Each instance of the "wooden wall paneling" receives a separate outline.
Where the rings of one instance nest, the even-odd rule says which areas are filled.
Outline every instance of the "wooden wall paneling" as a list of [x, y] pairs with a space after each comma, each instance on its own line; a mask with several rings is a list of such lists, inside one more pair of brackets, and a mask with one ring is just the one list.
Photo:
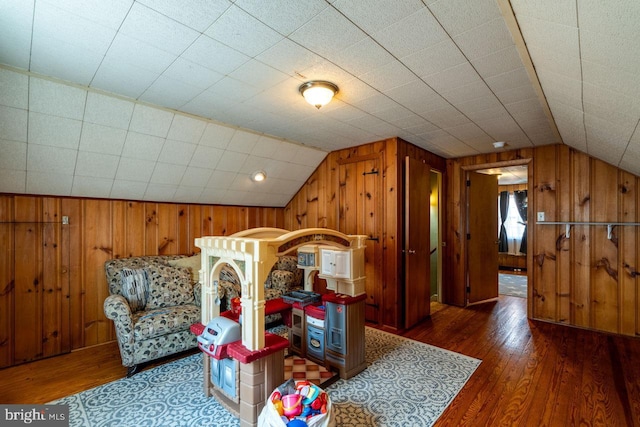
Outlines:
[[96, 345], [107, 341], [112, 337], [112, 323], [105, 318], [103, 311], [103, 304], [108, 294], [104, 269], [104, 263], [113, 257], [113, 251], [111, 247], [112, 225], [110, 204], [109, 200], [98, 200], [88, 199], [83, 201], [83, 218], [87, 218], [83, 225], [83, 275], [82, 280], [84, 288], [84, 310], [83, 314], [84, 328], [84, 346]]
[[[619, 331], [625, 335], [635, 335], [637, 320], [637, 275], [640, 270], [639, 261], [637, 233], [636, 227], [618, 227], [619, 234], [618, 245], [619, 260], [617, 268], [619, 272], [619, 283], [620, 291], [619, 295], [620, 317]], [[638, 201], [638, 181], [636, 177], [629, 173], [622, 171], [620, 175], [620, 186], [618, 190], [620, 202], [619, 217], [619, 222], [638, 222], [638, 213], [637, 209]]]
[[156, 208], [157, 210], [157, 227], [158, 242], [157, 253], [164, 255], [177, 254], [179, 253], [177, 240], [178, 240], [178, 204], [162, 203], [158, 203]]
[[400, 285], [402, 278], [402, 232], [399, 220], [402, 214], [401, 191], [399, 185], [403, 169], [397, 163], [402, 154], [402, 143], [396, 139], [386, 141], [381, 163], [382, 181], [382, 186], [380, 194], [381, 203], [380, 212], [384, 215], [380, 219], [382, 231], [382, 261], [380, 266], [382, 277], [379, 305], [380, 305], [379, 316], [381, 324], [388, 329], [397, 330], [404, 319], [404, 313], [402, 312], [403, 290]]
[[189, 225], [189, 205], [185, 204], [176, 205], [177, 219], [176, 248], [177, 254], [191, 254], [193, 253], [191, 249], [192, 245], [190, 241], [194, 239], [191, 236]]
[[145, 221], [144, 240], [145, 244], [144, 255], [158, 255], [159, 242], [158, 221], [158, 204], [154, 203], [144, 203]]
[[227, 235], [233, 234], [245, 228], [246, 222], [244, 216], [245, 212], [245, 208], [235, 207], [228, 207], [227, 210], [227, 226], [226, 224]]
[[[572, 310], [571, 317], [571, 324], [587, 328], [591, 327], [591, 278], [591, 226], [576, 225], [571, 228], [571, 238], [569, 239], [572, 256], [571, 306]], [[571, 193], [572, 201], [572, 220], [576, 222], [590, 222], [591, 218], [591, 164], [590, 157], [585, 154], [572, 150], [572, 161], [571, 166], [572, 180], [572, 189]]]
[[465, 275], [466, 257], [464, 249], [464, 241], [466, 234], [466, 227], [464, 223], [466, 204], [465, 182], [466, 178], [459, 161], [448, 159], [446, 175], [446, 210], [448, 214], [448, 219], [446, 224], [445, 241], [444, 268], [443, 277], [447, 278], [443, 284], [445, 303], [460, 306], [466, 306], [466, 282]]
[[311, 176], [307, 181], [305, 186], [306, 188], [306, 201], [307, 205], [306, 210], [306, 221], [309, 226], [317, 227], [318, 223], [318, 219], [320, 216], [319, 207], [320, 209], [319, 196], [319, 182], [316, 176]]
[[[592, 226], [593, 239], [592, 254], [592, 274], [591, 279], [592, 293], [592, 313], [593, 327], [599, 330], [611, 332], [618, 332], [619, 300], [618, 302], [619, 288], [618, 255], [617, 240], [620, 233], [619, 227], [614, 230], [615, 238], [607, 239], [607, 226]], [[592, 160], [591, 200], [592, 204], [592, 222], [618, 221], [618, 198], [619, 190], [617, 169], [599, 160]]]
[[66, 266], [69, 272], [70, 335], [71, 345], [71, 349], [78, 349], [84, 347], [84, 304], [85, 294], [83, 276], [83, 259], [84, 249], [83, 245], [84, 241], [83, 236], [84, 222], [82, 200], [74, 198], [63, 198], [62, 203], [61, 212], [65, 215], [69, 217], [69, 225], [65, 226], [68, 236], [63, 242], [69, 246], [63, 252], [68, 255], [68, 262]]
[[[532, 291], [534, 316], [537, 318], [556, 321], [556, 313], [557, 292], [556, 283], [557, 254], [556, 243], [560, 227], [551, 225], [536, 225], [536, 240], [533, 249], [534, 264], [532, 267], [533, 287]], [[557, 146], [548, 146], [538, 149], [536, 156], [533, 189], [536, 193], [535, 212], [545, 212], [545, 221], [556, 221], [558, 217], [557, 208], [558, 183], [557, 170]]]
[[112, 235], [111, 242], [112, 258], [119, 258], [126, 257], [127, 233], [127, 202], [123, 201], [115, 200], [111, 202], [111, 219]]
[[326, 227], [332, 229], [338, 229], [338, 222], [340, 205], [339, 204], [339, 172], [337, 162], [337, 153], [330, 153], [327, 157], [327, 167], [328, 183], [327, 192], [324, 196], [327, 198], [326, 205]]
[[328, 207], [327, 200], [327, 189], [329, 188], [329, 184], [327, 176], [327, 170], [326, 163], [322, 162], [313, 174], [310, 179], [314, 179], [316, 183], [317, 201], [317, 216], [315, 226], [323, 228], [327, 228], [327, 217], [328, 213], [327, 208]]
[[229, 235], [227, 228], [227, 208], [223, 206], [214, 206], [209, 208], [205, 209], [206, 214], [203, 215], [203, 236], [216, 235], [222, 236]]
[[[557, 321], [561, 323], [566, 323], [570, 322], [571, 314], [571, 260], [570, 243], [564, 235], [565, 231], [561, 225], [558, 229], [559, 236], [556, 240], [557, 258], [556, 265], [557, 273], [557, 294], [556, 317]], [[559, 146], [557, 156], [557, 189], [556, 193], [557, 199], [557, 221], [571, 221], [571, 199], [563, 196], [571, 193], [571, 156], [569, 148], [565, 146]]]
[[146, 212], [146, 204], [143, 202], [130, 201], [126, 203], [126, 215], [125, 234], [124, 238], [126, 242], [125, 251], [121, 256], [126, 257], [141, 256], [146, 254], [146, 244], [147, 220], [153, 221], [153, 217], [147, 219]]
[[21, 222], [15, 224], [15, 298], [15, 307], [20, 309], [14, 309], [14, 359], [16, 363], [20, 363], [36, 359], [42, 356], [42, 269], [42, 224], [34, 222]]
[[14, 270], [14, 226], [13, 221], [14, 215], [14, 208], [13, 203], [15, 199], [11, 196], [2, 196], [0, 199], [0, 368], [12, 365], [14, 361], [14, 295], [15, 291]]
[[188, 208], [189, 234], [190, 238], [188, 244], [189, 242], [189, 253], [199, 253], [200, 249], [195, 246], [195, 238], [202, 237], [202, 216], [203, 208], [199, 205], [189, 205]]

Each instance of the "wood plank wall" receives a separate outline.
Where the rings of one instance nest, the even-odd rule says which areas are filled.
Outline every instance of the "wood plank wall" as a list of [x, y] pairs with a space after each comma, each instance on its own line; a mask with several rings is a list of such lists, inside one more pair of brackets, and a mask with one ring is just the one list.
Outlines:
[[624, 222], [639, 222], [640, 201], [638, 177], [563, 145], [552, 145], [543, 147], [490, 154], [447, 161], [448, 186], [447, 217], [447, 242], [448, 276], [452, 282], [447, 295], [449, 304], [464, 305], [464, 271], [465, 249], [463, 226], [465, 219], [465, 193], [463, 185], [464, 168], [529, 159], [529, 206], [528, 213], [529, 233], [528, 238], [529, 314], [532, 318], [596, 330], [626, 335], [638, 335], [640, 331], [640, 286], [637, 272], [640, 268], [639, 227], [623, 226], [614, 228], [612, 238], [608, 239], [606, 225], [577, 225], [572, 227], [567, 239], [564, 226], [536, 224], [536, 212], [545, 212], [545, 221]]
[[[110, 341], [116, 338], [112, 323], [103, 315], [103, 302], [108, 293], [103, 264], [110, 258], [164, 254], [192, 254], [199, 251], [194, 244], [194, 239], [206, 235], [227, 235], [253, 227], [284, 227], [284, 208], [245, 207], [181, 204], [14, 195], [0, 195], [0, 244], [13, 250], [3, 250], [0, 259], [0, 317], [0, 367]], [[69, 217], [69, 226], [61, 224], [62, 215]]]
[[[408, 156], [424, 161], [437, 170], [444, 171], [446, 167], [444, 159], [398, 138], [391, 138], [351, 148], [330, 153], [285, 208], [284, 219], [286, 229], [293, 230], [310, 227], [327, 227], [349, 234], [374, 232], [379, 239], [365, 261], [367, 265], [367, 320], [390, 330], [400, 330], [405, 321], [402, 303], [403, 291], [402, 251], [403, 245], [403, 158]], [[378, 201], [374, 203], [368, 201], [372, 194], [345, 195], [344, 188], [359, 188], [357, 184], [351, 186], [349, 181], [362, 179], [362, 173], [340, 176], [340, 166], [351, 163], [366, 162], [376, 159], [381, 170]], [[355, 217], [359, 209], [345, 209], [354, 199], [362, 197], [368, 229], [360, 228]]]

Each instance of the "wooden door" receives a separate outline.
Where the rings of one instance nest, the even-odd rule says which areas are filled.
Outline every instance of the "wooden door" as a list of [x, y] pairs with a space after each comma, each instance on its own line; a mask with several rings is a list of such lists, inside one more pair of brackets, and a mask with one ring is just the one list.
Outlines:
[[340, 162], [338, 170], [339, 174], [339, 197], [338, 230], [346, 234], [367, 235], [365, 254], [365, 291], [367, 295], [365, 310], [366, 321], [376, 324], [380, 323], [380, 314], [379, 305], [381, 290], [383, 285], [382, 250], [380, 242], [381, 234], [381, 215], [382, 209], [380, 205], [382, 198], [380, 194], [381, 182], [380, 165], [381, 161], [379, 156], [377, 154], [361, 158], [350, 159]]
[[468, 264], [467, 271], [467, 295], [469, 304], [480, 302], [498, 297], [498, 240], [497, 236], [498, 224], [497, 200], [498, 190], [497, 176], [482, 174], [474, 172], [469, 172], [468, 186], [467, 239], [468, 246], [467, 259]]
[[404, 248], [405, 294], [405, 327], [409, 328], [430, 315], [430, 220], [429, 207], [430, 185], [430, 166], [422, 161], [406, 156], [405, 161], [405, 217]]

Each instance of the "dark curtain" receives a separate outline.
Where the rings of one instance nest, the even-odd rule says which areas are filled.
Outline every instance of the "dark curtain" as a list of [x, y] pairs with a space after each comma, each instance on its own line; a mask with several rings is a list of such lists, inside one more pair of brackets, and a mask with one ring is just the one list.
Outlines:
[[500, 192], [499, 204], [501, 220], [501, 223], [499, 235], [499, 252], [508, 252], [508, 239], [505, 224], [507, 217], [509, 202], [509, 192], [507, 191]]
[[527, 252], [527, 194], [527, 189], [522, 191], [515, 191], [514, 194], [515, 201], [518, 212], [524, 225], [524, 230], [523, 235], [521, 241], [520, 252], [526, 254]]

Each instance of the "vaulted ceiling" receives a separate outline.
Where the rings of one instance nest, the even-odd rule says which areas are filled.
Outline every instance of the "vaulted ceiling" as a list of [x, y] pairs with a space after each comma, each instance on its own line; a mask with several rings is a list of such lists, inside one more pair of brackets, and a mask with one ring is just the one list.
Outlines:
[[[329, 151], [396, 136], [446, 158], [494, 152], [493, 141], [505, 141], [507, 150], [562, 142], [640, 176], [640, 73], [640, 2], [584, 0], [402, 0], [5, 0], [0, 5], [0, 80], [0, 186], [1, 192], [69, 195], [181, 202], [284, 206]], [[333, 102], [319, 110], [307, 104], [297, 90], [303, 82], [314, 79], [329, 80], [341, 88]], [[269, 178], [263, 183], [251, 182], [248, 175], [262, 168]]]

